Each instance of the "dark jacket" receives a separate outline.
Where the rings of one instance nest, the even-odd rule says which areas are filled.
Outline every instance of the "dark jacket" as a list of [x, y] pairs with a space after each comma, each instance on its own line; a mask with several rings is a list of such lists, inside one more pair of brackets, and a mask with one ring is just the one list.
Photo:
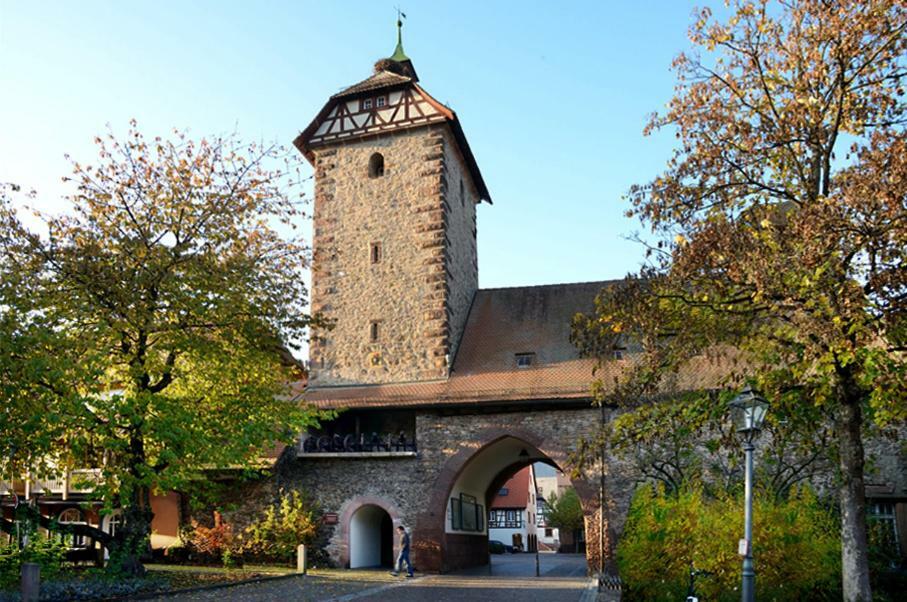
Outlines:
[[409, 551], [410, 545], [410, 538], [408, 534], [404, 531], [405, 532], [400, 533], [400, 547], [401, 551]]

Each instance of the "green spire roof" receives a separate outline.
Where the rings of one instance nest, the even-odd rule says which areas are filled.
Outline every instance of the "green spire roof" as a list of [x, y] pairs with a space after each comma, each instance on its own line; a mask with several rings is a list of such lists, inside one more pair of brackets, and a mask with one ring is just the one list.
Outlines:
[[402, 21], [398, 15], [397, 28], [398, 38], [396, 47], [394, 52], [390, 59], [397, 62], [402, 62], [410, 60], [403, 50], [402, 39]]

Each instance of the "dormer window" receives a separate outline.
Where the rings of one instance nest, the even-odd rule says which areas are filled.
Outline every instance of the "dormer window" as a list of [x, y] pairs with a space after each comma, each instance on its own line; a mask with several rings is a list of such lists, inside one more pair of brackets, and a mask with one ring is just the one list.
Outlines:
[[375, 103], [376, 107], [380, 108], [385, 106], [386, 104], [386, 97], [382, 96], [380, 96], [375, 99]]
[[371, 98], [367, 98], [362, 101], [362, 110], [369, 110], [371, 109], [373, 104], [373, 100]]
[[530, 352], [528, 353], [518, 353], [515, 355], [516, 363], [517, 367], [522, 369], [530, 367], [534, 363], [535, 359], [535, 353]]

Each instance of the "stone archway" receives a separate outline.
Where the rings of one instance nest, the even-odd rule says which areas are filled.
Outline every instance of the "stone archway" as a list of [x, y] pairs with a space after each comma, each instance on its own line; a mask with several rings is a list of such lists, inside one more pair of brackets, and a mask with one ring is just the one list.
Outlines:
[[[515, 440], [532, 450], [529, 457], [523, 462], [511, 462], [499, 471], [512, 472], [529, 463], [546, 460], [558, 467], [565, 468], [569, 466], [567, 450], [558, 442], [529, 431], [518, 429], [492, 428], [478, 433], [472, 440], [461, 442], [457, 451], [446, 460], [430, 490], [431, 494], [425, 510], [417, 517], [413, 534], [415, 562], [423, 570], [445, 572], [487, 562], [487, 537], [483, 540], [476, 538], [472, 543], [465, 543], [462, 537], [446, 532], [446, 522], [448, 498], [455, 484], [478, 457], [506, 441]], [[586, 518], [587, 530], [598, 523], [598, 490], [595, 484], [583, 479], [573, 479], [573, 485], [582, 502]]]
[[350, 520], [349, 529], [349, 565], [350, 569], [364, 568], [391, 567], [393, 562], [393, 531], [392, 520], [387, 512], [378, 506], [372, 505], [364, 505], [354, 512]]
[[[393, 542], [392, 557], [399, 553], [397, 541], [393, 534], [396, 527], [402, 524], [401, 514], [395, 505], [383, 498], [372, 496], [358, 496], [348, 500], [343, 505], [338, 517], [338, 532], [333, 545], [337, 551], [336, 555], [342, 567], [351, 569], [351, 553], [354, 533], [357, 529], [353, 525], [354, 517], [362, 510], [369, 512], [370, 507], [389, 516], [391, 523], [391, 538]], [[377, 565], [384, 565], [385, 555], [379, 551], [379, 561]], [[372, 518], [380, 519], [379, 513], [374, 517], [366, 517], [360, 514], [359, 519]]]

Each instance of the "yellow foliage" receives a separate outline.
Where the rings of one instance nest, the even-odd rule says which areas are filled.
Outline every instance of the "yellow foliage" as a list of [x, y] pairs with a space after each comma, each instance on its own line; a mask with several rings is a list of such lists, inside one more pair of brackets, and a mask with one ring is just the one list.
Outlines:
[[[739, 599], [741, 559], [737, 554], [737, 545], [743, 530], [743, 505], [741, 496], [723, 496], [717, 499], [707, 498], [700, 488], [689, 488], [672, 497], [650, 486], [643, 486], [635, 494], [626, 527], [617, 552], [621, 575], [629, 587], [628, 598], [652, 600], [681, 599], [685, 593], [690, 566], [712, 573], [697, 579], [697, 589], [703, 600]], [[754, 501], [754, 553], [761, 600], [792, 600], [834, 592], [838, 582], [840, 549], [834, 518], [807, 488], [793, 492], [787, 500], [778, 501], [768, 494], [757, 495]]]

